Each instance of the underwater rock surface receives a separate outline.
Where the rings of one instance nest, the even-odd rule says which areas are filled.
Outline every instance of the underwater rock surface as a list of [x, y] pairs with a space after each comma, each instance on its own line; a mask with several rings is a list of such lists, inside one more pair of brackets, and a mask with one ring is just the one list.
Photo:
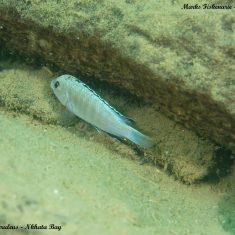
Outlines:
[[[189, 184], [203, 180], [214, 172], [218, 172], [219, 177], [221, 168], [225, 164], [218, 164], [216, 156], [217, 147], [210, 142], [198, 137], [195, 133], [174, 122], [161, 113], [152, 105], [148, 105], [139, 101], [134, 97], [127, 96], [114, 91], [110, 91], [110, 87], [101, 86], [103, 87], [91, 86], [106, 100], [115, 107], [117, 107], [121, 110], [128, 116], [134, 118], [140, 130], [152, 137], [156, 145], [150, 149], [146, 150], [141, 150], [130, 143], [123, 143], [116, 139], [111, 137], [103, 132], [98, 132], [95, 128], [83, 121], [77, 118], [74, 120], [71, 116], [55, 97], [49, 85], [52, 78], [56, 76], [47, 67], [37, 68], [33, 68], [24, 64], [16, 62], [12, 63], [0, 60], [0, 67], [2, 68], [0, 72], [0, 105], [5, 109], [14, 111], [15, 116], [24, 113], [36, 120], [40, 120], [43, 125], [49, 124], [50, 125], [62, 126], [70, 132], [77, 136], [88, 139], [90, 143], [94, 142], [118, 154], [122, 158], [126, 158], [140, 161], [141, 164], [150, 163], [159, 166], [179, 180]], [[223, 152], [219, 154], [219, 159], [223, 159]], [[223, 172], [228, 170], [225, 166]]]
[[[20, 54], [35, 62], [46, 62], [50, 65], [55, 65], [71, 73], [80, 73], [84, 75], [91, 75], [123, 89], [153, 104], [158, 105], [163, 112], [201, 135], [210, 139], [235, 151], [235, 85], [234, 58], [235, 54], [234, 31], [234, 10], [191, 10], [181, 9], [185, 2], [181, 0], [168, 2], [151, 0], [146, 2], [131, 0], [121, 1], [89, 1], [85, 0], [77, 1], [54, 0], [46, 1], [42, 0], [30, 1], [21, 0], [17, 1], [0, 0], [0, 38], [1, 48], [13, 54]], [[204, 3], [199, 0], [198, 4]]]

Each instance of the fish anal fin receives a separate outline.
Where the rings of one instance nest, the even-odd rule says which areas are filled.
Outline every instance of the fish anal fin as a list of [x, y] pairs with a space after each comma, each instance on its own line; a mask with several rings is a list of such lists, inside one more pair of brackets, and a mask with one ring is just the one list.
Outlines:
[[112, 134], [105, 132], [107, 134], [111, 137], [119, 141], [124, 144], [128, 143], [127, 142], [126, 139], [122, 137], [116, 136]]

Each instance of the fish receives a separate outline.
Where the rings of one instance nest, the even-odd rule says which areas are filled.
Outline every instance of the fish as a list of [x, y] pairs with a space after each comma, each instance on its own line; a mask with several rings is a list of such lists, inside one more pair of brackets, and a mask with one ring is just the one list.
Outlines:
[[132, 123], [131, 119], [125, 116], [119, 112], [107, 102], [102, 98], [93, 90], [87, 85], [77, 78], [71, 75], [65, 74], [55, 78], [51, 81], [50, 86], [55, 95], [58, 99], [70, 112], [74, 114], [81, 119], [89, 123], [97, 129], [105, 132], [115, 137], [122, 139], [127, 139], [139, 146], [143, 148], [149, 148], [153, 146], [153, 140], [149, 137], [143, 134], [137, 130], [131, 125]]

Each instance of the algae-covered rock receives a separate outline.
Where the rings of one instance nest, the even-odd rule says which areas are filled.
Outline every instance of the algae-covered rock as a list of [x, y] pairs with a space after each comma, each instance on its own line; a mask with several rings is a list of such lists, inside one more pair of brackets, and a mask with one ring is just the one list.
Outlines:
[[[198, 137], [195, 133], [174, 122], [158, 111], [153, 105], [149, 105], [131, 96], [120, 91], [112, 91], [108, 85], [100, 84], [91, 84], [93, 89], [97, 91], [100, 95], [112, 105], [129, 117], [134, 118], [136, 122], [136, 127], [152, 138], [156, 145], [149, 149], [140, 149], [135, 145], [123, 140], [122, 142], [102, 132], [97, 132], [96, 129], [80, 119], [72, 117], [70, 113], [59, 103], [49, 86], [51, 79], [57, 75], [51, 71], [46, 67], [34, 68], [18, 62], [0, 61], [0, 104], [5, 109], [14, 111], [14, 115], [25, 113], [32, 118], [41, 121], [42, 125], [56, 125], [58, 124], [64, 126], [68, 132], [72, 132], [75, 136], [79, 136], [86, 139], [90, 142], [98, 143], [102, 146], [114, 152], [118, 153], [120, 157], [125, 158], [139, 160], [142, 164], [147, 163], [152, 163], [163, 168], [167, 172], [171, 174], [176, 178], [188, 184], [194, 183], [205, 179], [212, 174], [218, 176], [228, 170], [228, 167], [217, 160], [216, 152], [219, 156], [219, 160], [223, 158], [224, 151], [222, 149], [219, 154], [216, 146], [210, 142]], [[229, 152], [225, 158], [229, 160]]]
[[[74, 74], [91, 75], [98, 79], [104, 80], [133, 94], [142, 98], [150, 103], [158, 105], [163, 112], [204, 136], [235, 151], [235, 85], [234, 54], [235, 50], [234, 31], [235, 20], [234, 9], [223, 10], [219, 9], [182, 9], [185, 1], [181, 0], [173, 1], [157, 1], [153, 0], [145, 1], [132, 0], [120, 1], [101, 1], [73, 0], [69, 1], [61, 0], [36, 0], [32, 1], [22, 0], [16, 1], [0, 0], [0, 36], [1, 48], [13, 54], [20, 54], [27, 57], [28, 61], [48, 63]], [[188, 5], [195, 4], [194, 1], [188, 1]], [[204, 2], [199, 0], [198, 4], [202, 6]], [[212, 0], [207, 3], [212, 4]], [[227, 5], [232, 3], [227, 1]]]

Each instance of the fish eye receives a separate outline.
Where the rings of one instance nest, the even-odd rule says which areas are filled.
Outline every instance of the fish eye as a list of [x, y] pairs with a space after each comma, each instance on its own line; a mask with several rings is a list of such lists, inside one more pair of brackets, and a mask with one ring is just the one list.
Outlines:
[[56, 81], [54, 85], [55, 89], [56, 88], [60, 85], [59, 81]]

